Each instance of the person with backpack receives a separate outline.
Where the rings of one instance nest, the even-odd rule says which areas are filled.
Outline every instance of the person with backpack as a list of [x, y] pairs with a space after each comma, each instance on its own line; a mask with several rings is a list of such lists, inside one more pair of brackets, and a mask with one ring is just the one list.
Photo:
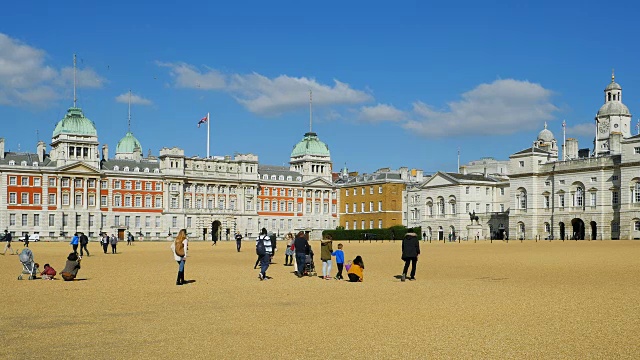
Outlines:
[[258, 256], [258, 260], [261, 266], [260, 272], [258, 276], [261, 281], [270, 278], [266, 276], [266, 272], [269, 266], [271, 257], [272, 250], [271, 237], [268, 236], [266, 228], [262, 228], [257, 240], [256, 247], [256, 252]]
[[89, 241], [87, 236], [83, 233], [80, 233], [79, 239], [80, 245], [80, 255], [82, 258], [83, 254], [83, 250], [86, 251], [88, 257], [89, 256], [90, 256], [87, 246]]
[[178, 273], [176, 283], [176, 285], [181, 285], [186, 284], [184, 277], [185, 262], [186, 260], [188, 249], [188, 240], [187, 236], [186, 229], [181, 229], [178, 234], [175, 240], [171, 246], [174, 256], [175, 261], [178, 263]]

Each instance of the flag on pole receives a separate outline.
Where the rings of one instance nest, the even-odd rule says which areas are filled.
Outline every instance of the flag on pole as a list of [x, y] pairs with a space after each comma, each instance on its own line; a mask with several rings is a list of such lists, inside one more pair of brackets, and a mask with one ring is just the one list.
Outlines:
[[563, 128], [567, 127], [566, 126], [566, 122], [567, 121], [563, 120], [562, 125]]
[[200, 120], [199, 121], [197, 124], [198, 128], [199, 128], [201, 124], [206, 123], [207, 123], [208, 119], [208, 117], [206, 116]]

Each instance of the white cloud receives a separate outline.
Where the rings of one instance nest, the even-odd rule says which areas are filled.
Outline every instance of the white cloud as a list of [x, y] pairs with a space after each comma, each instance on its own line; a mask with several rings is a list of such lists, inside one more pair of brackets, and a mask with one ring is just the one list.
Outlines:
[[525, 129], [537, 129], [543, 121], [554, 119], [554, 113], [560, 110], [550, 102], [552, 92], [538, 84], [511, 79], [493, 81], [489, 84], [481, 84], [474, 89], [463, 94], [461, 100], [448, 103], [447, 110], [436, 110], [431, 106], [419, 101], [414, 103], [410, 120], [402, 124], [405, 128], [427, 137], [458, 135], [483, 135], [510, 134]]
[[348, 84], [335, 80], [333, 85], [322, 84], [311, 78], [282, 75], [272, 78], [257, 73], [247, 74], [224, 74], [214, 69], [208, 69], [205, 73], [191, 65], [183, 63], [165, 63], [157, 62], [159, 66], [168, 67], [177, 87], [207, 90], [217, 90], [226, 92], [233, 96], [237, 101], [251, 112], [262, 115], [277, 115], [284, 112], [304, 108], [309, 105], [309, 89], [313, 94], [313, 105], [318, 107], [333, 105], [350, 105], [359, 104], [374, 99], [369, 93], [351, 88]]
[[[72, 85], [73, 74], [71, 68], [65, 68], [61, 70], [57, 70], [45, 63], [46, 52], [23, 43], [0, 32], [0, 104], [14, 106], [45, 106], [61, 98], [61, 88]], [[105, 80], [90, 69], [80, 69], [78, 73], [78, 87], [101, 87]]]
[[132, 93], [130, 98], [129, 96], [129, 92], [125, 93], [120, 95], [115, 98], [116, 102], [128, 104], [130, 99], [131, 103], [131, 104], [142, 105], [152, 105], [153, 103], [152, 101], [141, 96], [133, 93]]
[[171, 68], [170, 75], [175, 78], [176, 86], [182, 88], [190, 88], [204, 90], [219, 90], [224, 89], [226, 85], [225, 76], [216, 70], [208, 69], [208, 71], [204, 72], [199, 71], [196, 67], [185, 63], [170, 63], [156, 62], [159, 66]]
[[405, 120], [407, 118], [407, 114], [391, 105], [381, 104], [373, 106], [365, 106], [361, 107], [358, 115], [358, 119], [362, 121], [369, 122], [395, 121], [394, 122]]
[[596, 127], [594, 121], [589, 123], [583, 123], [568, 127], [567, 128], [567, 136], [575, 137], [576, 136], [587, 136], [591, 135], [591, 136], [595, 137]]

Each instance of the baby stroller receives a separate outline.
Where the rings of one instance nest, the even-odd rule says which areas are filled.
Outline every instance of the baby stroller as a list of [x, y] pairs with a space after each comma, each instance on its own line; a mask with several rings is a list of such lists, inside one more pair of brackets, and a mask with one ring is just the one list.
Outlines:
[[33, 255], [32, 251], [28, 248], [24, 248], [19, 255], [19, 259], [23, 267], [22, 273], [18, 276], [18, 280], [22, 280], [24, 274], [29, 275], [28, 279], [31, 280], [35, 279], [38, 272], [38, 264], [34, 262]]
[[314, 254], [312, 250], [310, 250], [305, 256], [305, 260], [304, 275], [309, 276], [316, 276], [317, 274], [315, 268], [314, 259]]

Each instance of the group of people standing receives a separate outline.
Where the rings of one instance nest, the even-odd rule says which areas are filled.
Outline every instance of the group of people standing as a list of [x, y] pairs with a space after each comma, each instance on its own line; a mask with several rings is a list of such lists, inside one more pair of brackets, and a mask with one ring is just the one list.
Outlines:
[[118, 239], [113, 233], [110, 237], [107, 233], [103, 233], [100, 240], [100, 244], [102, 245], [103, 251], [106, 255], [108, 250], [109, 245], [111, 245], [112, 254], [116, 254]]

